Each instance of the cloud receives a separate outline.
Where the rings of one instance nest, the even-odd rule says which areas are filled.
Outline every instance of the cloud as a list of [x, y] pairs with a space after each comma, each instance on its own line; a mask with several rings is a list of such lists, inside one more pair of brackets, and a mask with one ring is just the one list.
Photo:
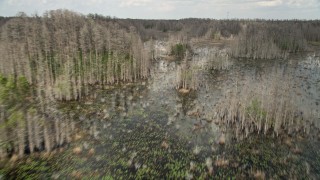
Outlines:
[[293, 8], [302, 8], [315, 7], [319, 7], [320, 3], [320, 0], [257, 0], [256, 3], [259, 6], [268, 7], [285, 6]]
[[193, 1], [191, 0], [184, 1], [182, 0], [164, 0], [160, 1], [154, 0], [121, 0], [119, 6], [122, 7], [133, 7], [137, 9], [138, 8], [145, 8], [150, 12], [158, 12], [163, 13], [172, 11], [176, 9], [176, 4], [181, 4], [189, 1], [189, 3]]
[[140, 6], [146, 6], [152, 1], [150, 0], [121, 0], [120, 5], [120, 7], [124, 7], [137, 6], [137, 7]]
[[102, 3], [105, 1], [101, 0], [89, 0], [82, 2], [83, 5], [87, 5], [91, 6], [103, 4]]
[[266, 0], [262, 1], [259, 1], [255, 3], [259, 6], [267, 7], [271, 7], [278, 6], [283, 4], [283, 1], [281, 0]]
[[175, 10], [176, 8], [174, 4], [175, 3], [169, 2], [162, 2], [156, 5], [156, 10], [159, 12], [169, 12]]
[[320, 0], [0, 0], [0, 16], [14, 16], [17, 12], [22, 11], [30, 15], [36, 12], [40, 15], [47, 10], [62, 9], [67, 9], [85, 14], [92, 13], [96, 13], [106, 15], [115, 16], [123, 18], [150, 18], [155, 19], [159, 18], [164, 19], [164, 18], [175, 19], [190, 17], [213, 18], [276, 18], [274, 19], [281, 18], [289, 19], [293, 18], [310, 19], [320, 19]]
[[290, 6], [297, 7], [319, 7], [320, 3], [320, 0], [288, 0], [286, 4]]

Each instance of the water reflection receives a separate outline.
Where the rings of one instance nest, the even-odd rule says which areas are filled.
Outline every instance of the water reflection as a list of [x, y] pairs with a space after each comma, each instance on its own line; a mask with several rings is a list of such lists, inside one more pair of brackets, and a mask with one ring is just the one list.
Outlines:
[[[177, 92], [174, 85], [176, 75], [175, 70], [180, 66], [175, 62], [171, 62], [158, 60], [152, 72], [152, 76], [148, 83], [143, 83], [109, 91], [105, 97], [110, 96], [109, 101], [105, 102], [109, 114], [114, 117], [125, 118], [137, 113], [139, 111], [146, 116], [159, 110], [166, 114], [166, 118], [155, 119], [156, 122], [162, 125], [170, 135], [177, 135], [182, 138], [187, 139], [187, 147], [193, 154], [204, 158], [214, 154], [226, 153], [220, 145], [232, 143], [235, 137], [241, 139], [245, 138], [252, 129], [241, 130], [241, 128], [230, 129], [232, 126], [227, 126], [218, 119], [220, 101], [231, 96], [234, 90], [242, 97], [241, 91], [248, 93], [261, 85], [261, 87], [271, 87], [271, 83], [275, 81], [279, 83], [277, 86], [283, 86], [285, 82], [289, 83], [283, 94], [277, 94], [289, 98], [291, 104], [295, 104], [299, 109], [291, 114], [297, 117], [302, 112], [304, 121], [300, 122], [299, 127], [302, 127], [302, 132], [309, 134], [312, 126], [319, 127], [319, 117], [316, 103], [313, 102], [319, 98], [319, 94], [314, 93], [319, 89], [319, 72], [319, 68], [314, 68], [306, 69], [301, 60], [298, 61], [292, 60], [290, 65], [286, 62], [276, 61], [261, 62], [246, 60], [237, 61], [233, 60], [233, 65], [226, 69], [217, 71], [213, 69], [210, 73], [203, 71], [201, 77], [204, 83], [203, 87], [187, 95], [183, 95]], [[120, 126], [127, 129], [133, 128], [129, 125]], [[142, 122], [136, 119], [137, 124], [149, 122], [149, 120]], [[112, 132], [120, 130], [115, 126]], [[233, 103], [225, 107], [229, 110]], [[108, 132], [102, 134], [112, 134], [108, 128]], [[127, 116], [123, 116], [121, 112], [125, 112]], [[111, 128], [115, 124], [106, 126]], [[310, 61], [308, 56], [305, 61]], [[294, 153], [299, 150], [293, 149]], [[291, 134], [290, 129], [287, 133]]]

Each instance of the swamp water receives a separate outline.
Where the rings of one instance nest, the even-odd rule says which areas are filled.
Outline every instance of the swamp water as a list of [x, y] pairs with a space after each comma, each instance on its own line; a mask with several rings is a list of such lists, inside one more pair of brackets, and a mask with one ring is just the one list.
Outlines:
[[[320, 179], [320, 173], [320, 111], [320, 70], [319, 57], [306, 54], [286, 60], [234, 60], [230, 59], [216, 61], [215, 56], [210, 56], [218, 49], [198, 48], [190, 63], [197, 67], [197, 89], [187, 94], [179, 93], [176, 89], [177, 73], [180, 63], [162, 60], [155, 61], [151, 73], [151, 77], [146, 81], [107, 87], [103, 90], [93, 90], [91, 100], [80, 102], [62, 103], [57, 106], [62, 113], [71, 114], [74, 128], [71, 142], [58, 147], [51, 154], [35, 153], [13, 163], [8, 162], [0, 172], [2, 178], [67, 179], [71, 178], [102, 179], [225, 179], [246, 179], [250, 178], [261, 179], [268, 178], [283, 179]], [[261, 85], [271, 86], [265, 83], [263, 76], [267, 79], [277, 79], [277, 88], [291, 80], [284, 92], [291, 98], [290, 103], [296, 106], [292, 109], [292, 117], [301, 119], [295, 123], [281, 122], [277, 131], [274, 130], [277, 123], [269, 123], [269, 128], [264, 132], [258, 130], [260, 126], [256, 126], [256, 122], [249, 122], [238, 127], [239, 117], [234, 117], [232, 122], [228, 122], [228, 113], [221, 113], [221, 103], [228, 110], [228, 102], [242, 103], [235, 100], [228, 100], [229, 95], [251, 98], [250, 94], [243, 95], [245, 88], [254, 88]], [[271, 91], [267, 91], [268, 96], [272, 96]], [[211, 67], [212, 63], [216, 63], [215, 68]]]

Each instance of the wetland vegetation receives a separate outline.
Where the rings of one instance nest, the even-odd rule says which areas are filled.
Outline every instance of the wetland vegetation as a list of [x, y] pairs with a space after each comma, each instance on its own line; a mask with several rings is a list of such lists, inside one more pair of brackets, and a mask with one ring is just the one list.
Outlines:
[[159, 20], [119, 19], [94, 14], [84, 15], [66, 10], [55, 10], [31, 17], [21, 13], [14, 17], [0, 19], [0, 179], [189, 179], [320, 179], [320, 173], [320, 56], [320, 21], [226, 20], [201, 19]]

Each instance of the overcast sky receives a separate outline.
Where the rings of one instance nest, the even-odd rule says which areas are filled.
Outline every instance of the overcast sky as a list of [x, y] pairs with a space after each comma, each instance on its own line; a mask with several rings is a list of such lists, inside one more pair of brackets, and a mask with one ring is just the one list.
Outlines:
[[114, 16], [121, 18], [165, 19], [176, 19], [192, 17], [221, 19], [230, 18], [253, 18], [276, 19], [320, 19], [320, 0], [0, 0], [0, 16], [13, 16], [22, 11], [30, 15], [37, 13], [40, 15], [46, 10], [67, 9], [85, 14], [92, 13]]

